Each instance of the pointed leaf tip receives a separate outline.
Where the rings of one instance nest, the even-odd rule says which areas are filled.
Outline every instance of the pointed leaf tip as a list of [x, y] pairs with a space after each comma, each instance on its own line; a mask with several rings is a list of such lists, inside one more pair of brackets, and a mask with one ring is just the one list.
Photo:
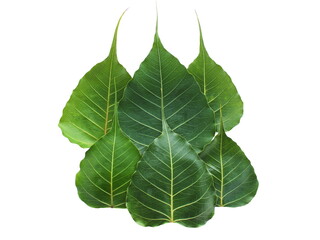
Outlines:
[[201, 26], [198, 14], [196, 10], [195, 9], [195, 13], [197, 18], [198, 25], [201, 33]]
[[128, 8], [121, 14], [121, 15], [117, 23], [114, 33], [114, 37], [112, 43], [112, 44], [109, 55], [113, 54], [115, 57], [116, 59], [117, 55], [117, 39], [118, 31], [120, 24], [121, 21], [125, 13], [127, 12]]
[[195, 9], [195, 13], [197, 18], [198, 25], [200, 36], [200, 52], [203, 48], [205, 51], [205, 48], [202, 34], [202, 30], [200, 20], [196, 10]]
[[158, 31], [158, 6], [156, 1], [156, 30], [155, 37], [158, 38], [159, 38]]

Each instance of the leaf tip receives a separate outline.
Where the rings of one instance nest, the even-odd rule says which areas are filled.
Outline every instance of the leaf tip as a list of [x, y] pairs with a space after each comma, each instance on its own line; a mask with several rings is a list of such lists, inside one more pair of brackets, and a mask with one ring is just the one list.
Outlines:
[[199, 17], [196, 9], [194, 10], [197, 18], [198, 24], [200, 24]]
[[126, 8], [128, 9], [125, 9], [123, 13], [121, 15], [118, 21], [116, 28], [115, 35], [117, 34], [120, 23], [124, 15], [128, 10], [130, 8]]
[[112, 44], [109, 55], [111, 55], [113, 53], [116, 58], [116, 52], [117, 42], [117, 38], [119, 26], [122, 19], [122, 18], [129, 8], [127, 8], [121, 15], [117, 23], [116, 28], [115, 30]]
[[158, 15], [159, 15], [158, 13], [158, 9], [157, 0], [156, 3], [156, 30], [154, 40], [157, 44], [159, 46], [163, 45], [162, 44], [160, 40], [159, 34], [158, 31], [158, 24], [159, 26], [158, 21], [159, 23], [158, 18], [159, 18]]
[[200, 21], [199, 16], [196, 10], [195, 9], [195, 13], [197, 18], [198, 25], [200, 36], [200, 44], [201, 48], [204, 48], [203, 36], [202, 35], [202, 30]]
[[128, 10], [130, 7], [129, 7], [125, 9], [120, 17], [120, 21], [124, 15]]
[[159, 16], [158, 11], [158, 5], [157, 0], [155, 1], [156, 9], [156, 36], [160, 37], [158, 35], [158, 14]]

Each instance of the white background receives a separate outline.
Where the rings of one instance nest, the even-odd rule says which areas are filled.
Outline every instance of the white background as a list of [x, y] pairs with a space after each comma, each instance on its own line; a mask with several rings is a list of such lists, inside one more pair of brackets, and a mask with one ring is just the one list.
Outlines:
[[132, 75], [151, 48], [155, 26], [155, 1], [146, 0], [80, 1], [63, 0], [47, 1], [13, 1], [0, 0], [0, 142], [0, 239], [6, 240], [17, 239], [48, 240], [65, 239], [90, 240], [111, 239], [244, 239], [248, 240], [293, 239], [319, 239], [320, 173], [319, 141], [320, 125], [320, 84], [320, 6], [318, 0], [264, 0], [193, 0], [158, 0], [159, 12], [159, 33], [166, 48], [188, 66], [198, 54], [198, 31], [194, 9], [198, 12], [202, 24], [205, 43], [209, 53], [231, 76], [245, 104], [245, 112], [240, 124], [229, 133], [250, 158], [259, 179], [260, 187], [256, 196], [249, 205], [236, 209], [216, 208], [215, 217], [204, 226], [196, 229], [185, 228], [177, 224], [168, 224], [155, 228], [145, 228], [138, 225], [132, 220], [127, 210], [107, 209], [94, 209], [87, 206], [78, 198], [74, 180], [85, 151], [63, 137], [57, 125], [64, 106], [80, 78], [94, 65], [107, 57], [116, 23], [123, 10], [130, 7], [123, 19], [119, 32], [118, 53], [120, 61]]

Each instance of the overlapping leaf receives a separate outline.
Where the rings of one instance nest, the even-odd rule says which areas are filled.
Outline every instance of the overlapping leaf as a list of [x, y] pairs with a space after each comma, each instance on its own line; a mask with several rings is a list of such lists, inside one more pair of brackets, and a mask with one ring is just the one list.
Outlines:
[[215, 195], [211, 177], [204, 163], [186, 140], [169, 129], [168, 125], [164, 122], [163, 132], [149, 147], [145, 152], [141, 160], [138, 164], [137, 169], [132, 178], [132, 181], [128, 189], [127, 207], [135, 221], [144, 226], [157, 226], [169, 222], [176, 222], [188, 227], [197, 227], [204, 224], [214, 215], [214, 209]]
[[197, 58], [189, 66], [188, 70], [195, 78], [199, 84], [202, 91], [206, 97], [209, 104], [215, 113], [216, 129], [219, 129], [220, 117], [220, 111], [219, 113], [220, 106], [222, 106], [223, 112], [223, 120], [224, 126], [226, 130], [230, 130], [239, 123], [243, 113], [243, 103], [229, 75], [223, 70], [221, 66], [215, 63], [210, 57], [205, 47], [202, 35], [201, 27], [199, 22], [200, 36], [200, 52]]
[[70, 141], [79, 145], [85, 148], [92, 146], [99, 138], [103, 136], [111, 129], [113, 116], [115, 98], [114, 87], [114, 79], [116, 79], [117, 99], [119, 101], [123, 95], [123, 91], [128, 82], [131, 78], [123, 66], [118, 62], [116, 50], [117, 36], [118, 29], [121, 17], [116, 28], [112, 45], [108, 58], [94, 66], [90, 71], [86, 73], [74, 90], [63, 111], [63, 115], [60, 120], [59, 127], [61, 128], [63, 135], [67, 137]]
[[249, 160], [237, 144], [225, 134], [222, 123], [221, 122], [219, 133], [211, 143], [205, 147], [204, 151], [199, 156], [205, 161], [210, 172], [214, 178], [214, 184], [216, 191], [217, 198], [216, 205], [223, 207], [237, 207], [242, 206], [250, 202], [257, 192], [258, 186], [258, 181], [253, 168]]
[[205, 97], [201, 92], [198, 85], [192, 76], [180, 62], [163, 47], [157, 32], [156, 32], [153, 46], [149, 54], [140, 66], [139, 70], [135, 73], [133, 79], [129, 82], [119, 106], [119, 118], [121, 127], [126, 134], [130, 137], [142, 152], [143, 152], [151, 142], [162, 133], [162, 120], [164, 116], [171, 129], [185, 138], [199, 152], [212, 138], [214, 134], [214, 118], [213, 113], [208, 104]]
[[[200, 27], [200, 54], [187, 69], [163, 47], [158, 34], [158, 22], [152, 49], [135, 74], [132, 81], [130, 76], [122, 65], [118, 62], [116, 50], [117, 33], [121, 17], [115, 31], [110, 53], [107, 59], [93, 67], [80, 81], [65, 107], [59, 125], [64, 135], [72, 142], [84, 147], [90, 147], [80, 165], [80, 170], [75, 178], [79, 196], [87, 205], [98, 208], [102, 207], [123, 208], [127, 207], [134, 220], [144, 226], [156, 226], [170, 222], [175, 222], [188, 227], [197, 227], [206, 223], [214, 214], [214, 206], [235, 207], [247, 204], [255, 196], [258, 186], [258, 181], [251, 163], [236, 143], [224, 133], [239, 123], [243, 110], [243, 103], [228, 74], [210, 58], [205, 48]], [[213, 138], [217, 126], [221, 130], [210, 144], [206, 146]], [[139, 163], [140, 153], [144, 153]]]
[[80, 170], [76, 177], [76, 184], [79, 196], [87, 205], [94, 207], [106, 207], [125, 208], [126, 202], [127, 188], [130, 182], [131, 177], [135, 170], [136, 165], [140, 157], [139, 151], [135, 146], [121, 131], [118, 122], [116, 104], [115, 104], [114, 119], [112, 129], [92, 146], [86, 153], [85, 157], [80, 164]]

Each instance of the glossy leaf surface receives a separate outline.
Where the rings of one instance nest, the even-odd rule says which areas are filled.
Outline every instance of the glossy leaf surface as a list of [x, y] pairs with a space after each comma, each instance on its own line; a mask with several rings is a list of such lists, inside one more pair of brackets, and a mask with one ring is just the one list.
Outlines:
[[152, 143], [154, 139], [160, 135], [162, 131], [162, 120], [165, 119], [172, 130], [185, 138], [198, 152], [202, 150], [205, 145], [210, 142], [214, 134], [214, 118], [212, 109], [209, 107], [205, 97], [201, 92], [198, 85], [192, 76], [180, 62], [163, 47], [157, 32], [156, 32], [153, 46], [149, 54], [143, 62], [128, 85], [119, 106], [119, 118], [121, 127], [126, 134], [131, 138], [142, 152]]
[[212, 177], [206, 168], [205, 164], [186, 140], [169, 129], [165, 122], [162, 134], [153, 142], [145, 152], [139, 164], [128, 189], [127, 207], [134, 220], [141, 225], [146, 226], [157, 226], [169, 222], [176, 222], [188, 227], [197, 227], [206, 223], [214, 214], [214, 205], [215, 199], [214, 188], [212, 182]]
[[201, 159], [205, 161], [210, 172], [214, 178], [214, 184], [216, 191], [217, 198], [216, 205], [223, 207], [237, 207], [242, 206], [250, 202], [257, 192], [258, 186], [258, 181], [253, 168], [249, 160], [237, 144], [230, 138], [226, 134], [221, 123], [219, 134], [214, 138], [213, 142], [208, 145], [200, 155]]
[[202, 91], [206, 97], [209, 104], [215, 113], [216, 129], [219, 129], [220, 119], [220, 106], [222, 106], [223, 112], [223, 120], [224, 126], [226, 130], [230, 130], [239, 123], [241, 118], [243, 114], [243, 103], [237, 91], [237, 90], [230, 77], [223, 69], [220, 65], [216, 64], [210, 57], [205, 47], [202, 35], [200, 24], [199, 23], [200, 35], [200, 52], [197, 58], [189, 66], [188, 70], [195, 78], [199, 84]]
[[123, 66], [118, 62], [116, 50], [117, 36], [118, 29], [121, 17], [116, 28], [112, 45], [108, 58], [94, 66], [90, 71], [86, 73], [74, 90], [63, 111], [63, 115], [60, 120], [59, 127], [61, 128], [63, 135], [67, 137], [70, 141], [79, 145], [85, 148], [92, 146], [99, 138], [103, 136], [111, 129], [114, 109], [115, 96], [114, 91], [114, 79], [116, 80], [117, 100], [119, 101], [123, 95], [123, 91], [128, 82], [131, 78]]

